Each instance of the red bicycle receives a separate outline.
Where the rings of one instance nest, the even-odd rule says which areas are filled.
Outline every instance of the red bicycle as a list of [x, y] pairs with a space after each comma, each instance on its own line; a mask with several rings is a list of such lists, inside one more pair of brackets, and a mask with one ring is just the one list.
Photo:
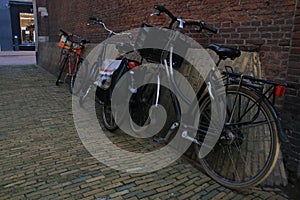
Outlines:
[[[90, 42], [86, 39], [82, 39], [80, 36], [60, 30], [61, 34], [60, 35], [60, 40], [58, 44], [62, 49], [61, 50], [61, 54], [59, 63], [59, 67], [60, 71], [57, 79], [56, 84], [58, 86], [62, 83], [68, 83], [69, 81], [69, 89], [71, 94], [75, 94], [79, 92], [80, 88], [74, 88], [74, 86], [76, 75], [81, 63], [82, 63], [84, 59], [82, 57], [83, 50], [86, 44]], [[80, 42], [76, 42], [72, 39], [75, 37], [80, 38]]]

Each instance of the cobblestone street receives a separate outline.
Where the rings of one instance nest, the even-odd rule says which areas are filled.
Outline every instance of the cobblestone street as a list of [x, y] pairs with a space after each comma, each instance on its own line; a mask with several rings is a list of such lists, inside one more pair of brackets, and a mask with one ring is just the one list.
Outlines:
[[[55, 86], [56, 77], [34, 65], [8, 65], [0, 67], [0, 147], [0, 199], [96, 199], [100, 200], [111, 199], [230, 199], [288, 199], [287, 195], [277, 188], [255, 188], [239, 191], [231, 190], [220, 185], [201, 172], [185, 158], [181, 158], [167, 167], [156, 172], [144, 174], [133, 174], [116, 171], [101, 163], [89, 154], [81, 142], [74, 125], [72, 113], [72, 98], [66, 86], [59, 87]], [[142, 142], [138, 144], [126, 135], [119, 133], [114, 134], [108, 133], [119, 145], [137, 151], [150, 144], [158, 145], [154, 143], [143, 144]]]

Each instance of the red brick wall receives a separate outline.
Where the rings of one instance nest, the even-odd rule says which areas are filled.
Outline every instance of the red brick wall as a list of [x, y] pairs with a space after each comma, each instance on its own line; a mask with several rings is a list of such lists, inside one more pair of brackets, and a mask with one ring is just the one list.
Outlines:
[[[57, 42], [59, 30], [61, 28], [67, 31], [75, 33], [87, 38], [95, 43], [102, 41], [105, 37], [105, 31], [99, 27], [87, 27], [86, 24], [89, 17], [97, 17], [102, 19], [106, 23], [108, 27], [116, 31], [121, 31], [137, 27], [144, 22], [154, 25], [167, 25], [168, 17], [150, 17], [149, 15], [154, 12], [153, 5], [158, 2], [164, 5], [178, 17], [202, 20], [214, 27], [219, 29], [219, 34], [213, 36], [211, 42], [233, 46], [237, 46], [246, 51], [255, 51], [259, 52], [263, 68], [266, 75], [267, 79], [279, 81], [286, 81], [293, 86], [288, 91], [288, 96], [279, 103], [282, 112], [285, 119], [284, 127], [288, 130], [290, 138], [298, 142], [298, 147], [293, 146], [295, 152], [292, 157], [299, 169], [299, 146], [300, 126], [299, 128], [300, 114], [299, 104], [300, 96], [300, 71], [299, 67], [300, 61], [300, 27], [299, 4], [296, 6], [298, 0], [203, 0], [187, 1], [189, 0], [162, 0], [158, 1], [134, 0], [74, 0], [70, 1], [52, 0], [36, 0], [40, 2], [46, 1], [49, 15], [48, 18], [49, 24], [41, 22], [40, 27], [47, 26], [50, 38], [50, 42]], [[196, 39], [202, 44], [208, 43], [200, 34], [191, 34], [192, 37]]]
[[[291, 36], [295, 6], [295, 0], [236, 0], [222, 1], [218, 0], [196, 1], [165, 1], [160, 1], [177, 16], [184, 18], [190, 18], [202, 20], [220, 30], [219, 34], [214, 36], [212, 42], [237, 46], [244, 50], [260, 52], [262, 63], [265, 69], [266, 76], [270, 79], [285, 80], [291, 40]], [[124, 30], [139, 26], [143, 22], [147, 22], [151, 24], [167, 24], [168, 17], [150, 17], [149, 14], [154, 12], [153, 5], [156, 1], [126, 0], [74, 0], [70, 1], [52, 0], [47, 2], [49, 14], [49, 29], [50, 41], [57, 41], [58, 30], [62, 28], [68, 31], [80, 34], [94, 42], [99, 42], [105, 38], [105, 32], [97, 27], [88, 28], [86, 25], [89, 17], [100, 17], [111, 28], [118, 31]], [[193, 38], [197, 39], [203, 43], [208, 40], [201, 40], [201, 36], [193, 34]]]

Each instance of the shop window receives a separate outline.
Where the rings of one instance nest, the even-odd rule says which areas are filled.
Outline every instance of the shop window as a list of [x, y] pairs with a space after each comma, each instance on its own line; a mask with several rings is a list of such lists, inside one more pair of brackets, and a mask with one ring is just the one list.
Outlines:
[[35, 41], [34, 21], [34, 14], [32, 13], [20, 13], [20, 18], [21, 36], [21, 44], [27, 44], [34, 43]]

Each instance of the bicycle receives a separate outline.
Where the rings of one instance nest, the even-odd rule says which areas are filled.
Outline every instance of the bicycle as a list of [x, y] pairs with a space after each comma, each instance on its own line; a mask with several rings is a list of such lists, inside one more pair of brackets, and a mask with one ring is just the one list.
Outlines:
[[[284, 95], [286, 85], [233, 72], [232, 67], [227, 66], [220, 79], [216, 75], [220, 62], [227, 59], [235, 59], [242, 54], [239, 49], [211, 44], [207, 47], [217, 54], [219, 58], [214, 67], [209, 71], [206, 82], [202, 86], [197, 93], [197, 98], [193, 102], [189, 102], [190, 105], [198, 105], [200, 111], [200, 115], [197, 130], [190, 123], [181, 121], [182, 115], [177, 97], [173, 94], [170, 95], [177, 119], [172, 125], [168, 134], [164, 137], [157, 137], [153, 139], [158, 142], [168, 142], [179, 130], [182, 138], [195, 144], [195, 151], [201, 164], [208, 175], [221, 184], [230, 188], [238, 189], [257, 185], [267, 178], [272, 171], [276, 163], [278, 156], [280, 147], [279, 142], [287, 142], [287, 138], [282, 130], [280, 120], [274, 105], [275, 97]], [[158, 68], [154, 75], [157, 79], [156, 88], [152, 88], [152, 92], [153, 96], [145, 99], [141, 98], [135, 98], [134, 104], [129, 104], [130, 115], [134, 117], [128, 121], [136, 132], [144, 131], [146, 126], [156, 118], [149, 112], [139, 112], [142, 110], [134, 108], [137, 105], [145, 105], [144, 109], [148, 109], [153, 105], [157, 106], [161, 95], [160, 90], [160, 81], [163, 73], [167, 73], [166, 77], [170, 77], [168, 81], [172, 88], [175, 88], [181, 99], [186, 99], [174, 79], [172, 72], [174, 63], [178, 65], [183, 61], [176, 55], [172, 56], [173, 53], [171, 40], [166, 43], [170, 49], [154, 51], [149, 49], [143, 50], [139, 50], [140, 55], [150, 62], [161, 63], [166, 69]], [[216, 135], [214, 129], [210, 129], [210, 124], [214, 122], [212, 118], [212, 105], [216, 102], [215, 98], [226, 95], [226, 102], [225, 107], [226, 111], [225, 122], [222, 128], [221, 134], [217, 141], [216, 145], [206, 147], [212, 150], [203, 158], [199, 154], [200, 148], [206, 145], [204, 142], [206, 136], [212, 136]], [[171, 18], [171, 22], [168, 28], [179, 32], [189, 26], [196, 27], [198, 31], [206, 30], [217, 34], [217, 29], [212, 28], [203, 22], [191, 20], [183, 20], [174, 16], [171, 12], [161, 5], [155, 5], [154, 8], [159, 11], [150, 15], [157, 16], [164, 13]], [[225, 90], [219, 92], [218, 83], [224, 83]], [[151, 32], [147, 32], [147, 26], [142, 30], [151, 38]], [[196, 131], [196, 137], [189, 136], [191, 131]], [[143, 89], [139, 89], [136, 95], [143, 95]], [[177, 130], [181, 123], [185, 129]], [[193, 113], [193, 106], [191, 106], [190, 113]], [[212, 86], [214, 82], [218, 86]], [[216, 110], [220, 109], [219, 104]], [[141, 122], [137, 119], [143, 119]]]
[[[56, 85], [58, 86], [62, 83], [67, 83], [65, 82], [69, 81], [69, 90], [71, 94], [75, 94], [79, 92], [79, 88], [74, 88], [74, 85], [77, 72], [80, 66], [80, 65], [83, 61], [82, 55], [85, 44], [89, 43], [89, 41], [85, 39], [83, 39], [79, 36], [74, 34], [65, 32], [64, 30], [60, 29], [61, 34], [60, 35], [60, 40], [58, 44], [62, 49], [61, 50], [61, 54], [60, 58], [59, 67], [60, 71], [56, 81]], [[77, 42], [73, 41], [73, 37], [76, 37], [80, 39], [80, 42]], [[63, 81], [61, 78], [64, 77]], [[66, 74], [63, 76], [64, 72]]]
[[110, 100], [111, 98], [112, 92], [116, 83], [124, 73], [131, 69], [136, 68], [140, 63], [139, 61], [128, 59], [123, 56], [132, 52], [133, 52], [131, 43], [120, 42], [116, 44], [116, 49], [118, 50], [118, 54], [114, 60], [107, 59], [106, 54], [108, 47], [108, 42], [107, 40], [113, 36], [127, 36], [130, 42], [132, 38], [130, 33], [117, 33], [107, 28], [107, 27], [103, 21], [97, 18], [91, 18], [89, 19], [88, 27], [89, 26], [97, 24], [102, 26], [108, 33], [107, 38], [104, 42], [101, 51], [100, 55], [95, 63], [93, 63], [91, 68], [89, 72], [87, 67], [84, 68], [85, 72], [83, 73], [85, 77], [82, 84], [79, 94], [79, 103], [82, 107], [91, 90], [92, 91], [96, 91], [96, 102], [102, 106], [101, 114], [104, 125], [107, 130], [113, 131], [117, 129], [118, 127], [111, 111], [111, 104]]

